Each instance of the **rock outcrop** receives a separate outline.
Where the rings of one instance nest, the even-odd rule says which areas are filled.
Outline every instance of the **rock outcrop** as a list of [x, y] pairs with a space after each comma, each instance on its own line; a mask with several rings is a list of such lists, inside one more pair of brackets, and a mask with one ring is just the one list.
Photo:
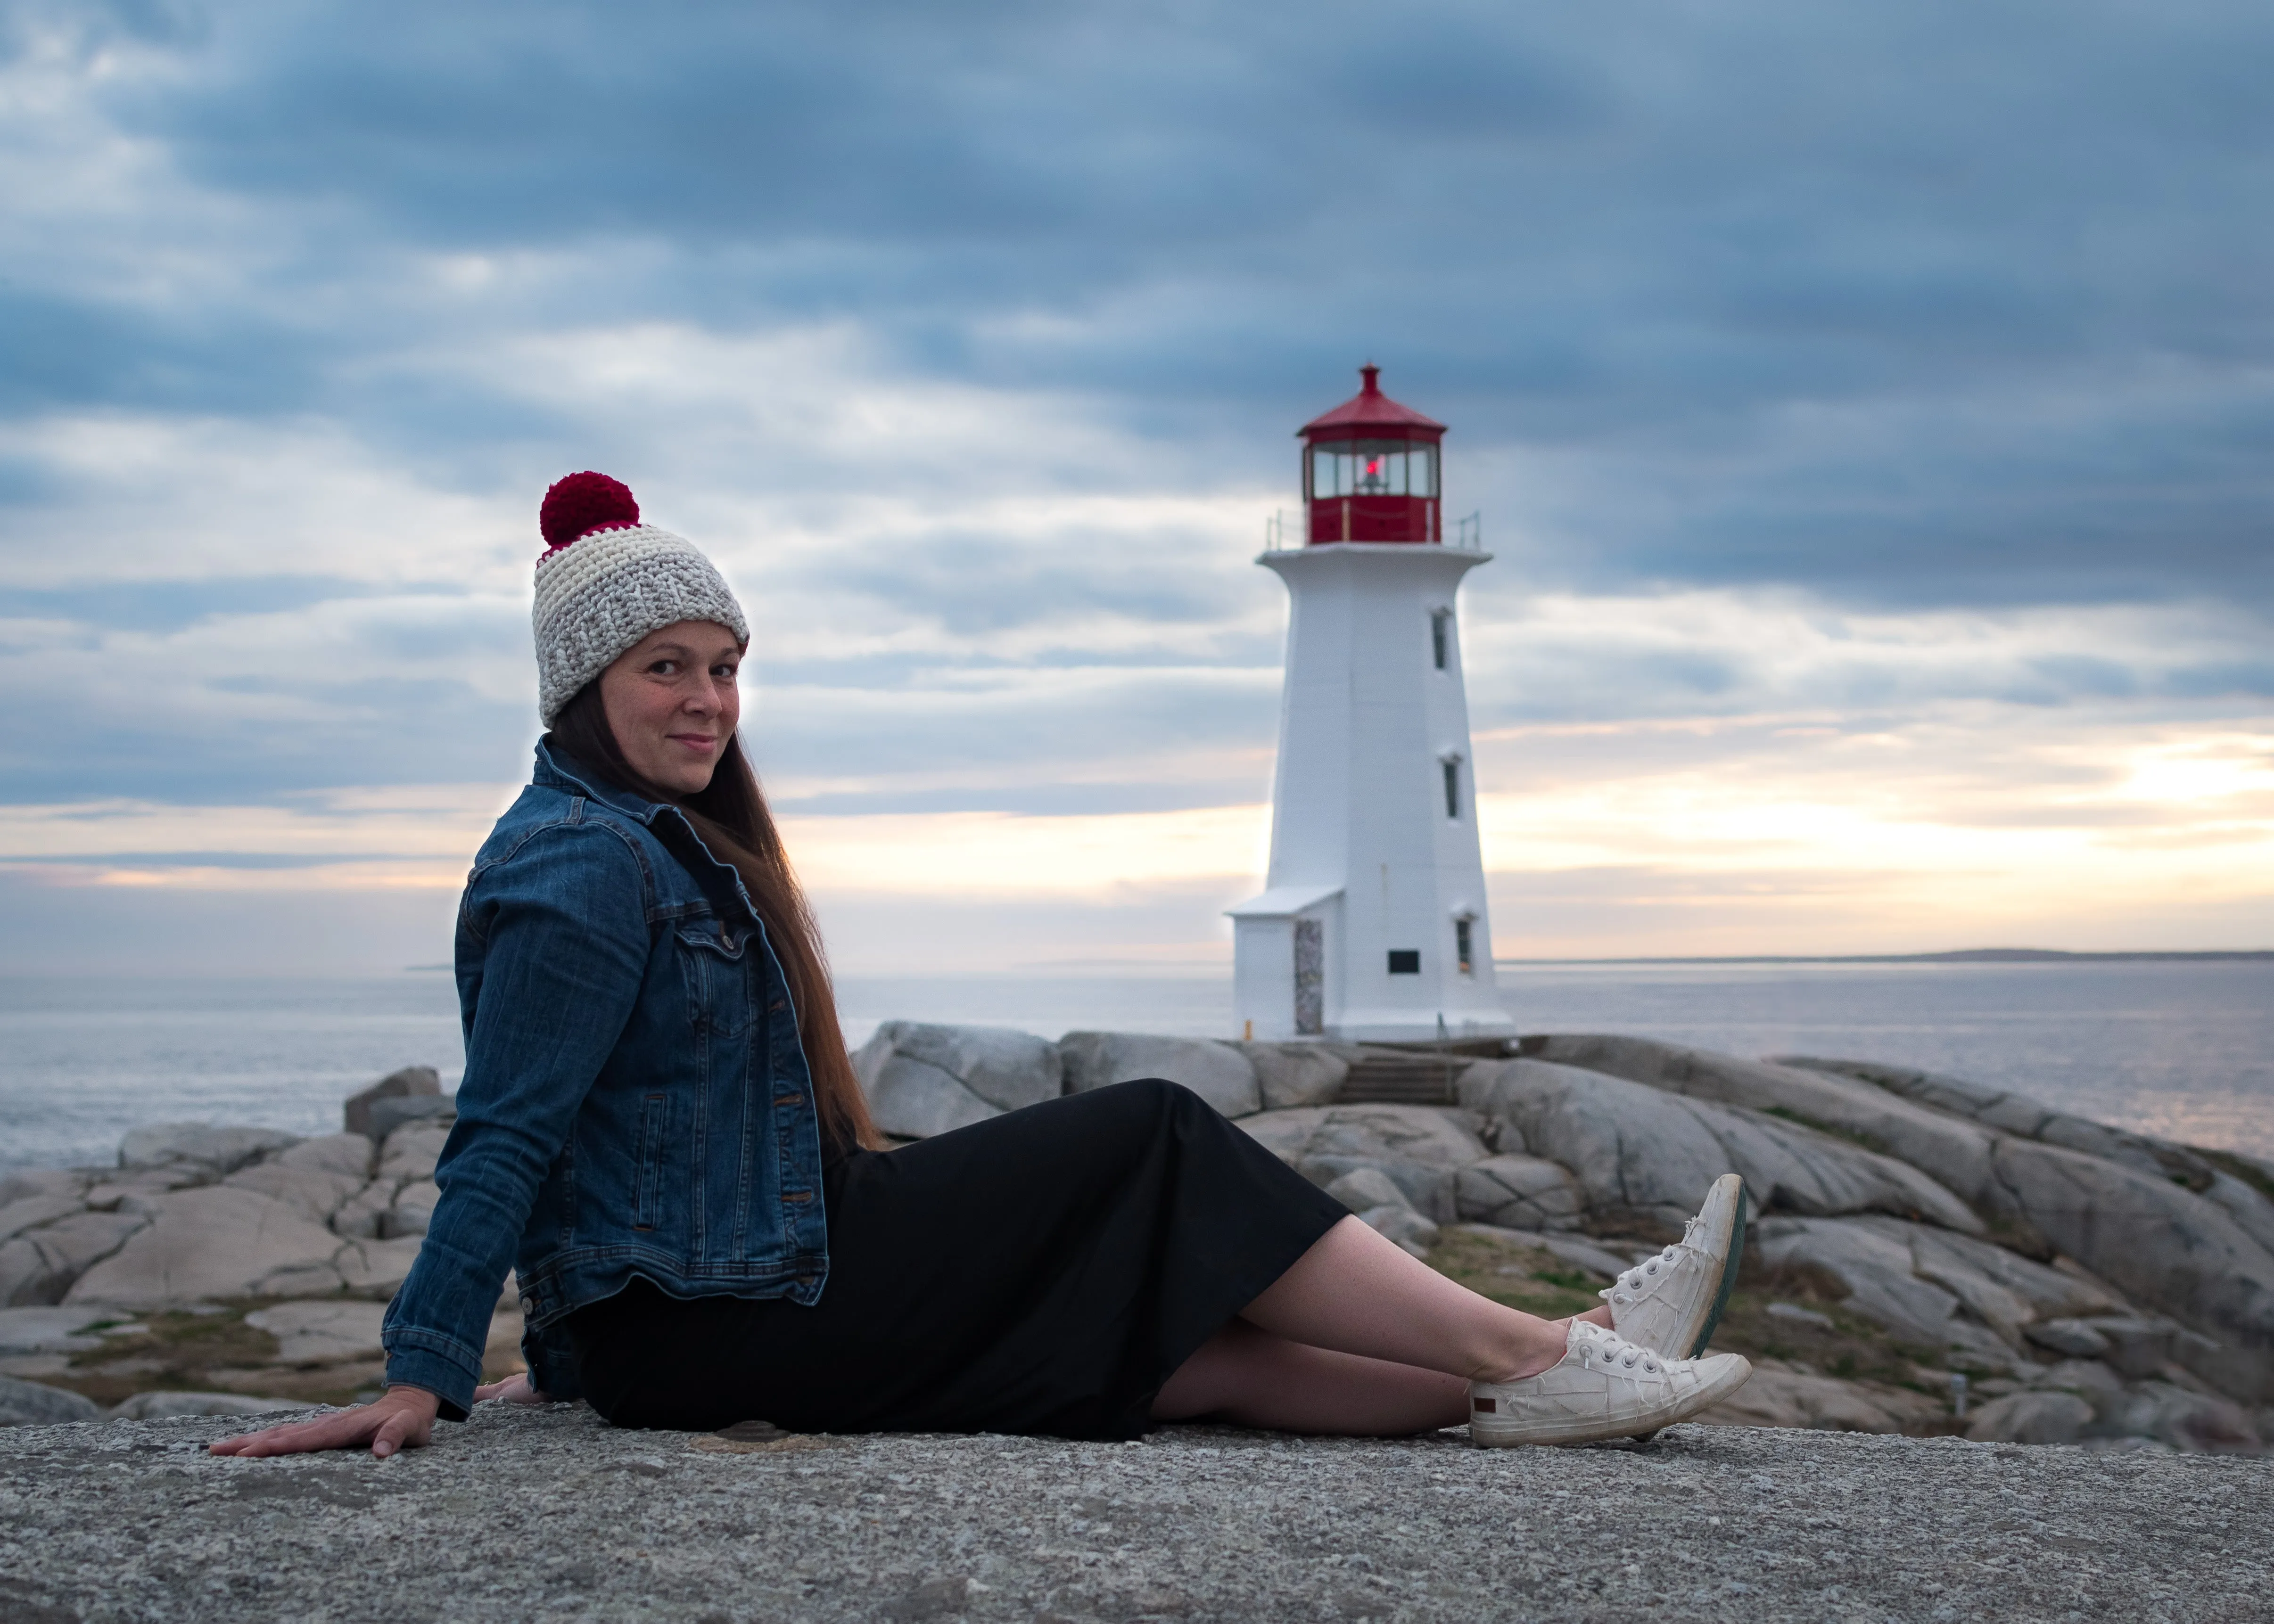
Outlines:
[[387, 1131], [373, 1121], [373, 1110], [382, 1101], [439, 1097], [440, 1091], [439, 1074], [433, 1068], [421, 1065], [402, 1068], [349, 1098], [344, 1103], [344, 1132], [369, 1139], [384, 1139]]
[[1962, 1231], [1982, 1233], [1984, 1222], [1948, 1189], [1907, 1163], [1810, 1127], [1759, 1112], [1707, 1102], [1567, 1064], [1518, 1058], [1496, 1065], [1472, 1065], [1458, 1083], [1462, 1104], [1501, 1124], [1500, 1147], [1518, 1149], [1568, 1166], [1586, 1192], [1590, 1207], [1628, 1215], [1639, 1226], [1674, 1237], [1715, 1178], [1731, 1170], [1743, 1174], [1761, 1208], [1829, 1215], [1875, 1212], [1924, 1219]]
[[1074, 1032], [1065, 1034], [1058, 1044], [1064, 1059], [1066, 1093], [1079, 1093], [1123, 1081], [1157, 1077], [1184, 1084], [1228, 1117], [1244, 1117], [1263, 1109], [1257, 1068], [1239, 1045], [1204, 1040], [1110, 1032]]
[[928, 1138], [1058, 1095], [1065, 1091], [1063, 1068], [1057, 1046], [1026, 1034], [1002, 1028], [895, 1021], [885, 1023], [854, 1057], [854, 1065], [879, 1130], [900, 1139]]
[[[1671, 1238], [1720, 1174], [1743, 1174], [1755, 1207], [1748, 1269], [1723, 1335], [1757, 1357], [1760, 1374], [1714, 1421], [1882, 1432], [1962, 1432], [1983, 1440], [2250, 1454], [2274, 1444], [2274, 1170], [2248, 1157], [2167, 1144], [1953, 1078], [1838, 1058], [1749, 1059], [1600, 1034], [1525, 1039], [1517, 1056], [1461, 1058], [1456, 1105], [1381, 1104], [1340, 1099], [1355, 1062], [1382, 1052], [1345, 1045], [1222, 1042], [1122, 1033], [1073, 1032], [1057, 1042], [1003, 1029], [892, 1021], [855, 1059], [880, 1126], [900, 1139], [926, 1137], [1072, 1093], [1155, 1074], [1186, 1084], [1372, 1227], [1487, 1292], [1522, 1276], [1522, 1300], [1559, 1315], [1589, 1304], [1595, 1287]], [[382, 1131], [300, 1139], [267, 1131], [176, 1124], [135, 1132], [113, 1169], [36, 1170], [0, 1179], [0, 1374], [63, 1380], [129, 1330], [119, 1320], [222, 1304], [268, 1353], [263, 1368], [313, 1384], [376, 1368], [379, 1307], [408, 1274], [431, 1218], [451, 1101], [401, 1072], [363, 1096], [360, 1119]], [[491, 1353], [509, 1359], [520, 1319], [508, 1291]], [[257, 1372], [215, 1371], [203, 1386], [262, 1380]]]
[[1485, 1160], [1490, 1153], [1466, 1115], [1427, 1107], [1389, 1105], [1308, 1107], [1244, 1117], [1242, 1125], [1264, 1146], [1323, 1189], [1360, 1169], [1376, 1171], [1397, 1188], [1412, 1209], [1442, 1224], [1461, 1219], [1457, 1184], [1459, 1170]]

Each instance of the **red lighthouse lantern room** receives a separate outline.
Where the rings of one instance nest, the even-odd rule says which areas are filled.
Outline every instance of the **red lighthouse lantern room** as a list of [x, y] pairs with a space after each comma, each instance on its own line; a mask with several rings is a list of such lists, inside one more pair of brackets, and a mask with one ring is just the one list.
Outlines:
[[1309, 516], [1308, 543], [1441, 543], [1440, 444], [1446, 426], [1384, 395], [1378, 386], [1379, 367], [1370, 364], [1359, 368], [1364, 384], [1359, 395], [1306, 425], [1298, 433], [1304, 441], [1304, 492]]

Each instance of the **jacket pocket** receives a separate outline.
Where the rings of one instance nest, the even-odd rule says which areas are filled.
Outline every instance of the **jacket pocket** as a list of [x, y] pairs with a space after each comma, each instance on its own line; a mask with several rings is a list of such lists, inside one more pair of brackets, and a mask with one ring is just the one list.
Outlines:
[[697, 1036], [738, 1037], [750, 1028], [754, 1002], [750, 981], [751, 951], [755, 931], [743, 931], [706, 917], [684, 923], [677, 929], [677, 955], [686, 986], [689, 1022]]
[[662, 1201], [663, 1173], [668, 1124], [668, 1097], [661, 1093], [649, 1093], [643, 1097], [640, 1109], [632, 1226], [637, 1231], [653, 1230], [659, 1223]]

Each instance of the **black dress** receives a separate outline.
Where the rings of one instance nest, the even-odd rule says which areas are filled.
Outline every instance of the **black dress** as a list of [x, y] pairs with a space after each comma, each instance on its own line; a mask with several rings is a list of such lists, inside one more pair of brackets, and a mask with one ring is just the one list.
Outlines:
[[818, 1304], [720, 1296], [676, 1299], [645, 1280], [567, 1319], [584, 1395], [616, 1425], [703, 1431], [758, 1418], [799, 1432], [992, 1432], [1122, 1440], [1143, 1433], [1157, 1389], [1188, 1357], [1298, 1259], [1347, 1211], [1183, 1086], [1151, 1079], [1055, 1100], [886, 1153], [854, 1150], [825, 1169], [831, 1272]]

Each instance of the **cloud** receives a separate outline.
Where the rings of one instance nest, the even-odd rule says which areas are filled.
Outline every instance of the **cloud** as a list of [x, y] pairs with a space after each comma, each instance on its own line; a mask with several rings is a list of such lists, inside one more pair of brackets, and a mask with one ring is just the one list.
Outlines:
[[[997, 898], [1098, 944], [1075, 914], [1214, 897], [1254, 853], [1231, 834], [1267, 792], [1284, 602], [1252, 560], [1269, 512], [1294, 505], [1294, 425], [1339, 399], [1370, 352], [1395, 393], [1448, 421], [1450, 508], [1480, 510], [1497, 560], [1465, 593], [1463, 633], [1481, 770], [1504, 776], [1510, 876], [1589, 872], [1758, 919], [1744, 886], [1795, 886], [1778, 931], [1826, 931], [1833, 866], [1876, 876], [1896, 848], [1974, 874], [2032, 829], [2081, 874], [2115, 860], [2150, 880], [2082, 886], [2048, 931], [2165, 919], [2265, 813], [2243, 801], [2116, 794], [2106, 776], [2148, 748], [2220, 752], [2274, 692], [2274, 228], [2263, 76], [2274, 22], [2241, 4], [1957, 6], [1833, 13], [1781, 0], [1535, 15], [1480, 5], [1171, 6], [1114, 14], [1029, 5], [401, 5], [365, 15], [280, 0], [221, 9], [18, 0], [0, 22], [0, 757], [6, 804], [64, 846], [20, 853], [32, 889], [378, 890], [445, 857], [352, 797], [509, 780], [534, 732], [525, 613], [537, 493], [570, 468], [601, 466], [720, 560], [752, 612], [753, 748], [845, 910], [877, 906], [850, 874], [995, 873], [990, 851], [1056, 853]], [[1785, 860], [1715, 844], [1728, 884], [1674, 858], [1688, 805], [1798, 843]], [[1837, 776], [1931, 759], [1943, 787], [1883, 804]], [[1171, 954], [1212, 942], [1213, 899], [1186, 937], [1150, 921], [1127, 940]], [[466, 841], [462, 814], [425, 807], [433, 841]], [[1993, 783], [1947, 777], [1969, 753], [2007, 764]], [[1980, 928], [2036, 919], [2017, 891]], [[1525, 774], [1547, 759], [1579, 775], [1550, 791]], [[1625, 844], [1564, 849], [1593, 821]]]

